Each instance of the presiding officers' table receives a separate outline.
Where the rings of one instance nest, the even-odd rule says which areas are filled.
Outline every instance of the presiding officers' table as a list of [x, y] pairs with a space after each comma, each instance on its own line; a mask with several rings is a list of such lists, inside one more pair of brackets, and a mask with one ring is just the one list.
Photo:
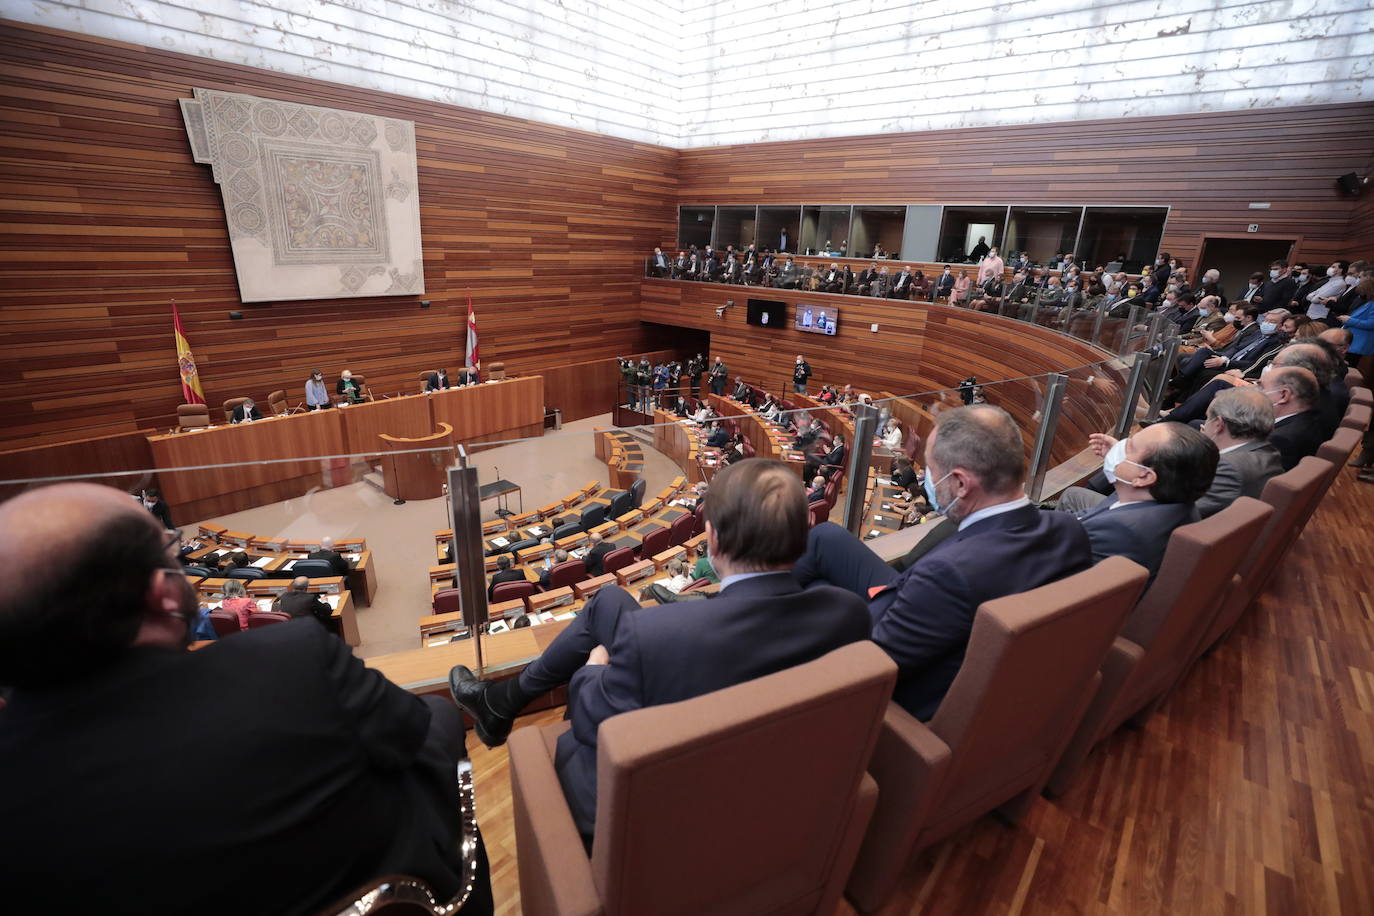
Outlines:
[[530, 376], [287, 416], [148, 437], [160, 487], [176, 519], [192, 522], [299, 496], [315, 488], [336, 486], [353, 481], [349, 459], [328, 456], [381, 454], [380, 433], [406, 437], [429, 435], [444, 421], [454, 427], [448, 445], [541, 435], [543, 428], [543, 376]]

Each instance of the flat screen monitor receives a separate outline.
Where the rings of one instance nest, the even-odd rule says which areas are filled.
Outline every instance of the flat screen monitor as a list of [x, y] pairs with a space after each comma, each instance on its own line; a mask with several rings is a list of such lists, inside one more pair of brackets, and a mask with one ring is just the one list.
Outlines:
[[805, 303], [798, 303], [795, 310], [795, 328], [800, 331], [830, 335], [835, 335], [838, 322], [838, 309], [833, 307], [821, 306]]
[[755, 299], [749, 299], [747, 305], [747, 320], [749, 324], [764, 327], [780, 328], [785, 326], [787, 306], [785, 302], [779, 301]]

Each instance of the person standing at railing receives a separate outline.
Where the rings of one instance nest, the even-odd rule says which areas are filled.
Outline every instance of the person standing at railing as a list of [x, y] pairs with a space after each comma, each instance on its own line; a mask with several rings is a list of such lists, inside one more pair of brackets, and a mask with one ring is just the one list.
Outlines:
[[809, 379], [813, 374], [808, 362], [799, 353], [796, 357], [793, 374], [793, 384], [794, 392], [805, 395], [807, 392], [807, 383]]

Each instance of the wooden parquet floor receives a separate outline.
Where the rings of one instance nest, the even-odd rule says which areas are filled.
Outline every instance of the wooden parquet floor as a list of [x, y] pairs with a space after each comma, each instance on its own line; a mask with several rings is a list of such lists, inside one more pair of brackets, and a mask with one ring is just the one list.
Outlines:
[[[1204, 659], [1142, 730], [1121, 730], [1095, 752], [1072, 790], [1055, 802], [1041, 799], [1015, 827], [987, 817], [922, 854], [884, 914], [1112, 913], [1117, 914], [1374, 914], [1374, 530], [1374, 486], [1357, 483], [1348, 468], [1333, 487], [1261, 602], [1213, 655]], [[479, 748], [475, 753], [480, 820], [490, 854], [499, 914], [521, 912], [505, 750]], [[530, 725], [557, 721], [561, 709], [527, 717]]]

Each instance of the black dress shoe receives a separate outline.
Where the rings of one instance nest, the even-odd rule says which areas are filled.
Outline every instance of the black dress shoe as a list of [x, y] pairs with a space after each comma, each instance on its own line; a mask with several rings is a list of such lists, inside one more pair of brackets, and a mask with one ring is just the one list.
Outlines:
[[513, 718], [499, 715], [492, 711], [486, 697], [487, 691], [493, 682], [488, 680], [479, 680], [470, 669], [459, 664], [451, 670], [449, 677], [450, 691], [457, 705], [472, 717], [478, 738], [489, 747], [493, 748], [504, 744], [513, 726]]

